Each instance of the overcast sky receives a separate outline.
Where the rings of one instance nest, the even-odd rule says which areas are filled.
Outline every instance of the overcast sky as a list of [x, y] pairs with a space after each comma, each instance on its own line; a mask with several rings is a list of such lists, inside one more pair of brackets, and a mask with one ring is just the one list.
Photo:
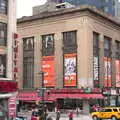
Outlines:
[[38, 5], [44, 4], [47, 0], [17, 0], [17, 18], [19, 18], [23, 16], [27, 16], [32, 15], [32, 7]]

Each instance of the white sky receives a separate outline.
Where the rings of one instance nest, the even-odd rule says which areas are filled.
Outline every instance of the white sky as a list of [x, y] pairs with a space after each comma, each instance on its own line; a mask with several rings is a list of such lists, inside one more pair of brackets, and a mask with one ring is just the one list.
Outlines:
[[17, 0], [17, 18], [19, 18], [23, 16], [28, 16], [32, 15], [32, 7], [38, 5], [44, 4], [47, 0]]

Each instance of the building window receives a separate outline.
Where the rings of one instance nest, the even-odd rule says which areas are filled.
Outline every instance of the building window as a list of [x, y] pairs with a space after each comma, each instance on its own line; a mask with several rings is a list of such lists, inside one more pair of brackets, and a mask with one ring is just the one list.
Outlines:
[[64, 49], [64, 53], [76, 53], [77, 51], [76, 52], [77, 48], [77, 44], [76, 35], [76, 31], [71, 31], [69, 32], [64, 32], [63, 35], [63, 44], [64, 48], [62, 49]]
[[94, 87], [99, 87], [99, 34], [95, 32], [93, 32], [93, 77], [94, 83]]
[[0, 78], [5, 78], [6, 76], [6, 55], [0, 55]]
[[63, 82], [64, 80], [64, 87], [76, 87], [77, 83], [77, 42], [75, 41], [77, 41], [76, 37], [77, 39], [76, 31], [72, 31], [68, 32], [64, 32], [63, 35], [63, 47], [64, 45], [63, 52], [63, 64], [64, 62], [63, 67], [63, 73], [64, 77], [62, 78], [64, 78]]
[[72, 31], [68, 32], [64, 32], [63, 35], [63, 39], [64, 39], [63, 43], [65, 47], [74, 46], [76, 45], [76, 31]]
[[112, 75], [111, 62], [111, 38], [107, 37], [104, 37], [104, 87], [111, 87], [112, 83]]
[[0, 45], [5, 46], [7, 42], [7, 24], [3, 23], [0, 23]]
[[48, 34], [50, 35], [43, 35], [42, 38], [42, 56], [49, 56], [54, 54], [54, 35], [52, 34]]
[[0, 0], [0, 13], [5, 14], [7, 14], [8, 2], [8, 0]]
[[120, 59], [120, 41], [115, 41], [116, 51], [116, 59]]
[[24, 38], [23, 41], [23, 88], [33, 88], [34, 86], [34, 38], [32, 37], [28, 38]]
[[107, 57], [111, 57], [111, 38], [105, 37], [104, 38], [104, 56]]

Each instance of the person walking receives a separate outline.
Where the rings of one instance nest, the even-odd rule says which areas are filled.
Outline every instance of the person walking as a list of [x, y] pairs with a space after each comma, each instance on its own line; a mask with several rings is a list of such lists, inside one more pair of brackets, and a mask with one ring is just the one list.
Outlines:
[[69, 120], [73, 120], [73, 113], [72, 110], [69, 114]]
[[57, 111], [56, 114], [56, 120], [59, 120], [60, 118], [60, 111]]

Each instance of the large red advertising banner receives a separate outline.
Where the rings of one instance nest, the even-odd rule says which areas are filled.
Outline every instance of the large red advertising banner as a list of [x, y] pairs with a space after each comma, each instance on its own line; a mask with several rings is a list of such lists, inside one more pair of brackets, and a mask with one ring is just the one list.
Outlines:
[[44, 73], [44, 86], [47, 87], [54, 87], [56, 83], [55, 78], [55, 63], [54, 56], [43, 56], [42, 59], [42, 70]]
[[120, 60], [116, 60], [115, 63], [116, 75], [116, 87], [120, 87]]
[[111, 59], [106, 57], [104, 57], [104, 87], [111, 87], [112, 80], [111, 69]]
[[66, 87], [70, 87], [74, 86], [72, 87], [76, 86], [77, 79], [76, 81], [77, 78], [76, 71], [77, 70], [76, 65], [76, 54], [75, 53], [73, 54], [64, 54], [64, 86]]

